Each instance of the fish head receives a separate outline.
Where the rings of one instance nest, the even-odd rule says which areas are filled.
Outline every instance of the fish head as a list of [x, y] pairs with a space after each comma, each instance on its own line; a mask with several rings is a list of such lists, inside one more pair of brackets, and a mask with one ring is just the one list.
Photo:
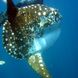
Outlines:
[[61, 18], [61, 14], [59, 13], [58, 9], [52, 8], [50, 8], [50, 11], [48, 15], [48, 19], [51, 23], [52, 25], [54, 21], [55, 24], [55, 22], [59, 22]]
[[42, 28], [45, 28], [49, 26], [52, 26], [59, 23], [62, 17], [59, 11], [57, 11], [59, 10], [51, 7], [50, 9], [48, 6], [48, 11], [46, 15], [45, 16], [41, 16], [40, 19], [40, 23], [39, 23]]

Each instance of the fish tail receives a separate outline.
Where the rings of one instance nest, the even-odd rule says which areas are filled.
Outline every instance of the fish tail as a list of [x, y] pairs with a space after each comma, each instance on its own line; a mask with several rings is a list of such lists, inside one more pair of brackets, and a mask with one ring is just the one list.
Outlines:
[[44, 63], [42, 58], [41, 53], [36, 53], [32, 55], [28, 58], [28, 62], [31, 67], [39, 74], [40, 74], [41, 78], [52, 78], [49, 73]]

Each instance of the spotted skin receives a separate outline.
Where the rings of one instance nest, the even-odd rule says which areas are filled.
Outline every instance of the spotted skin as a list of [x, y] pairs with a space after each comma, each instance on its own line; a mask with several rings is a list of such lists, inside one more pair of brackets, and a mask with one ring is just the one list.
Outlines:
[[[45, 25], [41, 26], [40, 25], [40, 17], [43, 16], [47, 17], [47, 16], [52, 10], [48, 7], [43, 5], [37, 4], [38, 5], [33, 5], [29, 6], [31, 5], [22, 8], [18, 8], [18, 13], [14, 21], [13, 20], [13, 24], [10, 24], [8, 21], [8, 20], [4, 23], [3, 30], [3, 42], [6, 49], [8, 50], [9, 54], [10, 54], [16, 58], [21, 58], [27, 55], [28, 53], [29, 55], [29, 49], [32, 45], [33, 41], [36, 36], [36, 33], [38, 33], [37, 29], [39, 29], [39, 31], [42, 35], [42, 32], [41, 32], [45, 27]], [[49, 24], [48, 21], [47, 23]], [[53, 22], [54, 24], [54, 21]]]
[[48, 71], [47, 70], [47, 69], [43, 60], [42, 56], [40, 52], [38, 52], [35, 54], [30, 56], [29, 60], [28, 61], [30, 66], [38, 73], [43, 77], [41, 78], [52, 78]]
[[[27, 7], [18, 8], [18, 13], [12, 23], [9, 23], [9, 22], [7, 19], [3, 26], [3, 44], [5, 49], [6, 47], [7, 52], [13, 57], [17, 58], [18, 59], [23, 59], [23, 58], [28, 60], [29, 65], [38, 73], [40, 74], [42, 78], [51, 78], [51, 77], [48, 72], [44, 63], [40, 52], [35, 52], [34, 49], [32, 53], [30, 52], [30, 48], [33, 47], [34, 40], [35, 38], [39, 38], [43, 36], [44, 30], [44, 29], [50, 25], [51, 25], [55, 24], [56, 20], [55, 21], [56, 17], [57, 16], [55, 15], [59, 13], [53, 8], [50, 8], [46, 6], [39, 4], [32, 4], [34, 5], [25, 6]], [[57, 17], [58, 19], [59, 17], [59, 16]]]

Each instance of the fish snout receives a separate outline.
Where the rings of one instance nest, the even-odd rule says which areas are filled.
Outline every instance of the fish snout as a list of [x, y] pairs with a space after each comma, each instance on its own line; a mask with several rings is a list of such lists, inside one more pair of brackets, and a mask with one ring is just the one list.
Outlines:
[[61, 19], [62, 17], [59, 11], [57, 10], [59, 9], [51, 8], [50, 7], [50, 12], [48, 16], [48, 19], [51, 24], [53, 24], [58, 23]]

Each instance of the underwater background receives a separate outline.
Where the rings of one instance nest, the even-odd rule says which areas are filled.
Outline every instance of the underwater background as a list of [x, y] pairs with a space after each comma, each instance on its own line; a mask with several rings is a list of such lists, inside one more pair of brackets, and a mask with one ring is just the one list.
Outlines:
[[[43, 54], [43, 58], [44, 56], [45, 63], [48, 68], [48, 69], [53, 76], [53, 78], [78, 78], [78, 17], [77, 19], [78, 15], [78, 7], [77, 9], [78, 1], [76, 0], [44, 0], [44, 4], [51, 7], [57, 8], [60, 12], [62, 16], [61, 22], [60, 26], [61, 24], [61, 33], [59, 37], [55, 43], [49, 48], [48, 47], [44, 53]], [[5, 62], [5, 64], [0, 66], [0, 78], [40, 78], [40, 76], [34, 72], [25, 60], [18, 60], [14, 58], [13, 58], [9, 55], [7, 55], [9, 54], [5, 52], [7, 51], [3, 48], [2, 41], [2, 27], [0, 27], [0, 60], [4, 60]], [[0, 1], [0, 12], [2, 12], [6, 10], [6, 3], [5, 3], [1, 0]], [[16, 4], [19, 0], [13, 0]]]

